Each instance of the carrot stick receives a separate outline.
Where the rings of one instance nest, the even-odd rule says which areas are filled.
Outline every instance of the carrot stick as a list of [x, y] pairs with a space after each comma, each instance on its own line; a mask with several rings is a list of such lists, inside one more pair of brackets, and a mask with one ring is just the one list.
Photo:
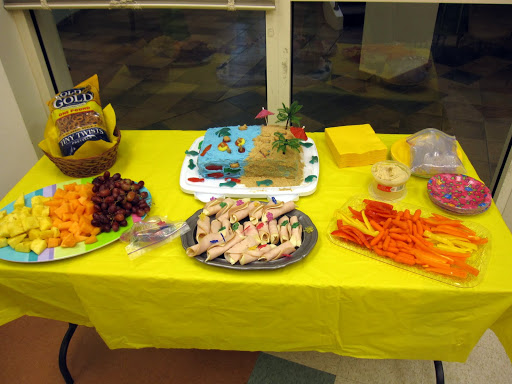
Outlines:
[[397, 228], [396, 227], [389, 229], [390, 234], [391, 233], [394, 233], [403, 234], [407, 232], [403, 229], [401, 228]]
[[353, 232], [363, 243], [367, 248], [371, 249], [370, 243], [368, 241], [362, 232], [356, 228], [352, 227], [350, 227]]
[[430, 232], [435, 233], [444, 233], [464, 238], [469, 238], [470, 234], [445, 226], [437, 226], [431, 228]]
[[474, 275], [474, 276], [478, 276], [479, 272], [479, 270], [469, 265], [465, 262], [460, 260], [455, 259], [453, 264], [468, 272]]
[[450, 266], [449, 264], [431, 254], [418, 249], [412, 249], [413, 254], [414, 254], [419, 261], [423, 264], [429, 265], [430, 267], [441, 268], [449, 268]]
[[411, 217], [409, 209], [406, 209], [403, 214], [403, 217], [407, 220], [411, 219]]
[[419, 209], [417, 209], [414, 214], [412, 218], [413, 222], [417, 222], [421, 215], [421, 210]]

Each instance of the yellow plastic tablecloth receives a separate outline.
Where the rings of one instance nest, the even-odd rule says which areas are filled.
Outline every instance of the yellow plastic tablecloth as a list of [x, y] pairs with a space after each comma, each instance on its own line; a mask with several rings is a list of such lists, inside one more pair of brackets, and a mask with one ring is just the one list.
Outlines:
[[[484, 280], [474, 288], [458, 288], [405, 271], [334, 245], [327, 238], [327, 228], [333, 212], [353, 196], [365, 194], [371, 179], [370, 166], [340, 169], [336, 167], [327, 147], [323, 133], [311, 133], [319, 151], [320, 173], [317, 190], [313, 195], [299, 198], [299, 208], [313, 220], [319, 232], [319, 239], [313, 251], [301, 261], [279, 270], [253, 271], [236, 271], [208, 266], [186, 256], [179, 240], [151, 252], [134, 261], [129, 260], [120, 241], [91, 253], [58, 262], [23, 264], [0, 261], [0, 325], [26, 314], [93, 326], [110, 348], [140, 348], [145, 347], [280, 351], [297, 351], [312, 350], [366, 358], [428, 359], [463, 362], [486, 329], [492, 328], [512, 357], [512, 258], [509, 251], [512, 237], [494, 204], [486, 213], [469, 218], [492, 231], [491, 257]], [[180, 191], [179, 178], [185, 151], [201, 133], [174, 131], [124, 131], [118, 159], [111, 171], [136, 180], [143, 179], [153, 196], [152, 215], [166, 215], [173, 220], [185, 220], [204, 205], [192, 196]], [[20, 195], [68, 179], [46, 158], [42, 158], [0, 203], [3, 207]], [[408, 192], [405, 202], [437, 211], [426, 194], [426, 179], [412, 177], [407, 186]], [[402, 135], [380, 135], [388, 147]], [[470, 176], [477, 175], [465, 157], [463, 162]]]

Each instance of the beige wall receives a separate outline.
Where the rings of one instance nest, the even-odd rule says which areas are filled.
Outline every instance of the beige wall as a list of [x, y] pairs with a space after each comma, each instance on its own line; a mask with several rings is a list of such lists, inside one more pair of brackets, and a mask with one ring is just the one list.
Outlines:
[[0, 67], [0, 116], [2, 116], [2, 122], [0, 126], [0, 158], [1, 162], [0, 173], [0, 198], [4, 197], [7, 192], [14, 186], [37, 161], [36, 147], [39, 139], [43, 137], [44, 123], [46, 116], [38, 88], [34, 79], [16, 24], [12, 15], [0, 7]]
[[3, 198], [7, 193], [24, 175], [37, 161], [37, 157], [27, 132], [20, 112], [16, 102], [1, 61], [0, 64], [0, 116], [2, 116], [2, 124], [0, 128], [0, 151], [2, 164], [0, 174], [0, 198]]

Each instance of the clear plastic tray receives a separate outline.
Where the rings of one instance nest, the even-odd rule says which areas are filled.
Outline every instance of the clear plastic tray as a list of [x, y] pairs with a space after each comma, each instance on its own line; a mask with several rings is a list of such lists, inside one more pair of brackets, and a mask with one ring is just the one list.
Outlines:
[[[331, 235], [332, 231], [337, 230], [337, 220], [341, 219], [340, 212], [351, 215], [348, 208], [349, 206], [359, 211], [365, 207], [363, 199], [379, 200], [366, 196], [355, 196], [350, 199], [339, 209], [335, 211], [333, 217], [330, 222], [327, 231], [330, 241], [339, 246], [371, 258], [425, 277], [460, 288], [470, 288], [478, 285], [484, 277], [491, 254], [491, 235], [490, 231], [481, 225], [473, 222], [464, 220], [460, 217], [453, 216], [442, 212], [441, 215], [456, 220], [462, 220], [464, 225], [476, 232], [477, 236], [487, 238], [488, 242], [480, 246], [467, 260], [467, 264], [479, 270], [478, 277], [471, 274], [465, 279], [443, 275], [427, 271], [420, 266], [411, 266], [404, 264], [398, 263], [389, 258], [380, 256], [368, 249], [359, 245]], [[429, 217], [433, 211], [426, 208], [404, 203], [393, 204], [395, 210], [402, 210], [409, 209], [412, 213], [417, 209], [421, 209], [422, 217]]]

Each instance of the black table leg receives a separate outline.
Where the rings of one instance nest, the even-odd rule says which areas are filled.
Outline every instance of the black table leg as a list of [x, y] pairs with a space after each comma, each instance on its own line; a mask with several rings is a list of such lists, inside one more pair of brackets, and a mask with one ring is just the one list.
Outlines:
[[77, 324], [69, 323], [69, 327], [62, 341], [59, 353], [59, 368], [62, 375], [66, 384], [73, 384], [74, 381], [68, 369], [67, 364], [67, 352], [69, 344], [74, 333], [77, 327]]
[[443, 366], [441, 361], [434, 361], [434, 365], [436, 374], [436, 384], [444, 384], [445, 382], [444, 377], [444, 373]]

